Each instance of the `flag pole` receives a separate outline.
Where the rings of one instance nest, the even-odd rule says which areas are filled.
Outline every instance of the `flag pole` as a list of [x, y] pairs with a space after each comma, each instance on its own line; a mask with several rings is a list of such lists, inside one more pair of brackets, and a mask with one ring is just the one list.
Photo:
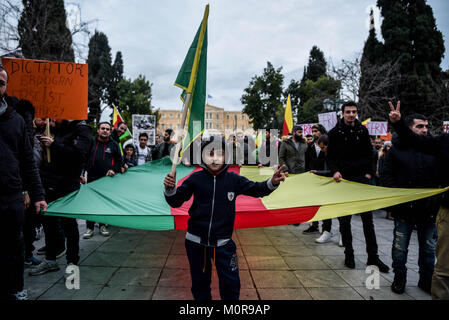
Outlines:
[[189, 111], [189, 106], [191, 97], [190, 93], [186, 95], [186, 96], [183, 107], [181, 119], [181, 127], [180, 134], [178, 134], [175, 150], [175, 154], [174, 154], [171, 172], [171, 174], [173, 177], [176, 173], [176, 167], [179, 160], [179, 154], [184, 136], [184, 132], [187, 115], [188, 109]]

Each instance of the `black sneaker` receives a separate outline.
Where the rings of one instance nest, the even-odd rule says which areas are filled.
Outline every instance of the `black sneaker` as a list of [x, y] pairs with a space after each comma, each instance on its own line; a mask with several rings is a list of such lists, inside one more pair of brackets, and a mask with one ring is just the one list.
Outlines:
[[310, 234], [319, 233], [319, 231], [318, 227], [311, 225], [312, 226], [308, 226], [310, 227], [302, 232], [304, 234]]
[[37, 255], [45, 255], [46, 253], [46, 246], [44, 246], [40, 248], [37, 250]]
[[368, 258], [367, 265], [374, 265], [378, 267], [380, 272], [384, 273], [388, 273], [389, 271], [389, 267], [382, 262], [378, 257], [374, 257], [376, 258]]
[[345, 263], [344, 261], [345, 266], [351, 269], [354, 269], [355, 267], [355, 262], [354, 255], [348, 255], [350, 254], [346, 255], [345, 256]]
[[420, 276], [418, 284], [418, 287], [422, 289], [424, 291], [430, 295], [431, 293], [431, 288], [432, 278], [430, 277], [424, 277]]
[[399, 294], [403, 294], [405, 290], [406, 284], [406, 275], [402, 273], [396, 273], [394, 279], [394, 280], [391, 286], [391, 289], [394, 293]]

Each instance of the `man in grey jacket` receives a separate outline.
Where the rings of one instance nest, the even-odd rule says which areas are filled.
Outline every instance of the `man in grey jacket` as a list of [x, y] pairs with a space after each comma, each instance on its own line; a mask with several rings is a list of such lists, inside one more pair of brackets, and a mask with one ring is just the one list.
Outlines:
[[289, 174], [297, 174], [305, 172], [305, 154], [308, 146], [306, 141], [303, 136], [303, 130], [301, 126], [295, 125], [292, 131], [292, 138], [287, 140], [282, 143], [280, 148], [279, 155], [279, 166], [286, 165], [286, 169], [283, 171]]

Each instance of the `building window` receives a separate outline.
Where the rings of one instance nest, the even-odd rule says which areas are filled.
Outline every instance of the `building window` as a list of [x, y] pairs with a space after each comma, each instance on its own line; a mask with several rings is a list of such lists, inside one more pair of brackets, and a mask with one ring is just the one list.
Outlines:
[[242, 126], [242, 131], [246, 130], [245, 129], [245, 126]]
[[230, 128], [229, 124], [228, 126], [227, 124], [226, 129], [229, 130]]
[[219, 119], [220, 118], [218, 113], [216, 116], [216, 119]]
[[242, 120], [245, 120], [245, 116], [243, 114], [242, 116]]
[[161, 124], [161, 127], [164, 131], [165, 127], [165, 124]]
[[162, 114], [162, 118], [166, 118], [166, 114], [164, 114], [166, 113]]
[[220, 129], [220, 127], [217, 123], [216, 128], [216, 129]]
[[230, 116], [228, 115], [226, 115], [226, 119], [229, 120], [230, 118]]
[[177, 116], [178, 119], [180, 119], [180, 113], [178, 113]]
[[234, 115], [234, 118], [236, 122], [237, 120], [237, 115]]
[[171, 112], [169, 116], [171, 118], [173, 118], [173, 114]]

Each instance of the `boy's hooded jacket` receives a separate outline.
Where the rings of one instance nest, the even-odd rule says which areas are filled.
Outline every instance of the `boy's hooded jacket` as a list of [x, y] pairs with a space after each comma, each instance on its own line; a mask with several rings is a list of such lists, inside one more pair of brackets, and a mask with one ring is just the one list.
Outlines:
[[245, 195], [255, 197], [261, 197], [266, 196], [276, 189], [271, 182], [271, 178], [263, 182], [253, 182], [244, 177], [232, 172], [228, 172], [228, 165], [225, 165], [218, 173], [214, 174], [209, 171], [204, 163], [202, 166], [203, 170], [195, 172], [188, 177], [178, 188], [174, 188], [170, 190], [165, 190], [165, 197], [168, 204], [172, 207], [177, 208], [194, 196], [192, 205], [189, 210], [188, 233], [200, 238], [201, 244], [214, 247], [223, 244], [223, 240], [227, 240], [231, 239], [234, 227], [235, 215], [235, 206], [237, 195]]

